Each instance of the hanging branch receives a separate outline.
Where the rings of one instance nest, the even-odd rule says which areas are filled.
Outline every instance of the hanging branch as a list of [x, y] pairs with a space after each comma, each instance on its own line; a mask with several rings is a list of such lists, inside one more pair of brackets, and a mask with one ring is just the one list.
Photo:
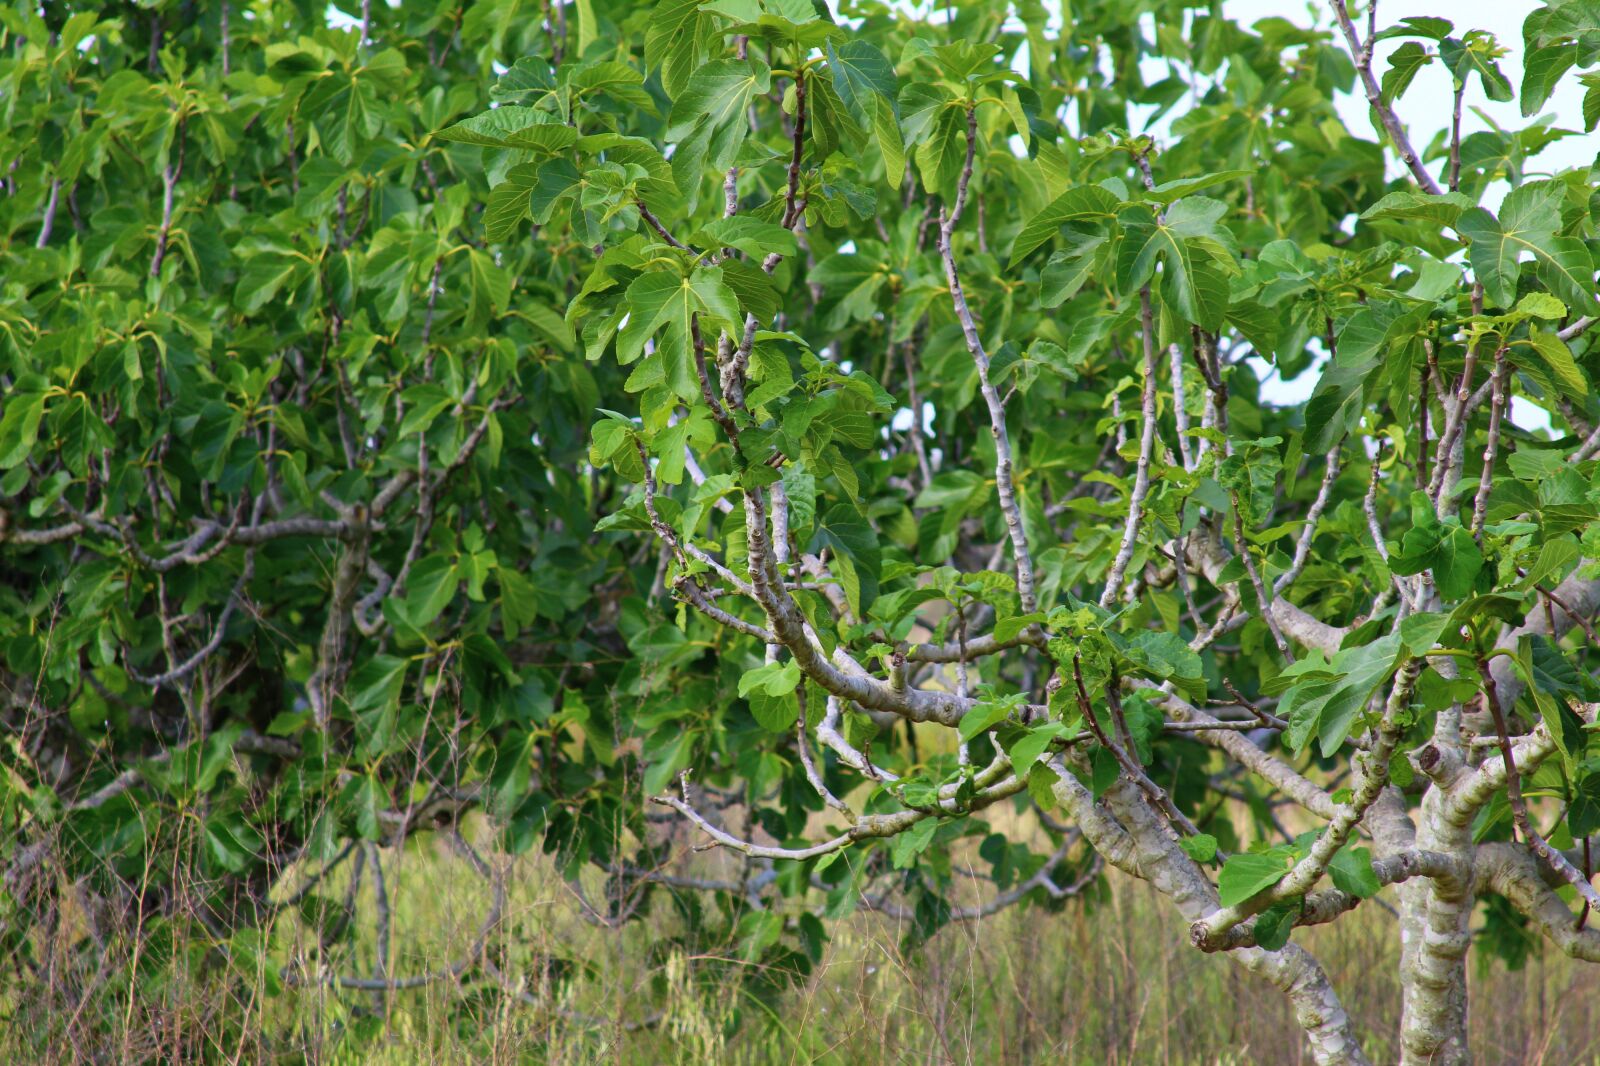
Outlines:
[[1514, 823], [1527, 845], [1557, 874], [1573, 887], [1590, 907], [1600, 907], [1600, 894], [1585, 875], [1575, 868], [1566, 857], [1533, 828], [1521, 787], [1521, 776], [1514, 751], [1507, 732], [1506, 722], [1496, 691], [1496, 683], [1486, 658], [1478, 657], [1477, 667], [1482, 686], [1481, 699], [1494, 724], [1504, 771], [1504, 779]]
[[40, 231], [34, 246], [39, 249], [45, 248], [48, 244], [53, 231], [54, 222], [58, 206], [61, 182], [58, 178], [51, 181], [50, 192], [43, 216]]
[[1036, 608], [1033, 565], [1013, 478], [1013, 459], [1003, 400], [989, 378], [990, 363], [964, 292], [951, 243], [952, 234], [965, 206], [973, 170], [977, 131], [976, 107], [969, 105], [966, 111], [966, 151], [954, 205], [948, 212], [941, 210], [938, 220], [938, 250], [942, 260], [953, 305], [968, 349], [978, 369], [980, 388], [990, 415], [990, 426], [996, 452], [996, 489], [1013, 550], [1018, 593], [1023, 612], [1031, 614]]
[[1491, 380], [1493, 389], [1486, 446], [1483, 455], [1483, 465], [1475, 498], [1471, 522], [1471, 534], [1481, 547], [1487, 507], [1492, 487], [1494, 464], [1496, 460], [1502, 420], [1508, 399], [1506, 349], [1502, 347], [1497, 351]]
[[1006, 764], [1002, 758], [978, 773], [971, 779], [972, 795], [965, 803], [956, 801], [958, 785], [942, 786], [935, 805], [927, 810], [914, 810], [863, 816], [847, 831], [820, 843], [801, 848], [790, 848], [761, 845], [737, 837], [714, 825], [690, 804], [686, 774], [680, 776], [681, 798], [670, 795], [651, 798], [651, 802], [671, 807], [687, 818], [712, 839], [712, 843], [696, 845], [697, 852], [724, 846], [752, 858], [798, 860], [815, 858], [841, 850], [858, 841], [895, 836], [921, 821], [936, 814], [961, 815], [972, 813], [1023, 791], [1027, 784], [1014, 776], [1004, 776]]
[[699, 254], [696, 250], [682, 242], [672, 235], [661, 221], [645, 204], [641, 198], [636, 203], [640, 217], [656, 231], [670, 246], [693, 255]]
[[1110, 609], [1120, 595], [1128, 566], [1136, 548], [1138, 531], [1143, 517], [1143, 506], [1150, 487], [1150, 468], [1156, 436], [1156, 375], [1155, 330], [1149, 284], [1140, 288], [1140, 312], [1144, 361], [1144, 378], [1141, 403], [1141, 430], [1140, 451], [1121, 542], [1108, 574], [1099, 603], [1102, 608]]
[[224, 0], [220, 5], [220, 38], [221, 72], [224, 80], [231, 74], [230, 55], [231, 45], [230, 22], [230, 13], [231, 5], [228, 0]]
[[[1052, 869], [1064, 859], [1071, 842], [1059, 848], [1047, 858], [1035, 874], [982, 903], [951, 908], [943, 917], [952, 922], [970, 922], [989, 917], [1021, 901], [1039, 889], [1053, 899], [1060, 900], [1077, 896], [1100, 876], [1105, 862], [1098, 853], [1091, 851], [1089, 860], [1076, 878], [1066, 886], [1058, 885], [1051, 875]], [[909, 909], [892, 902], [887, 896], [870, 896], [864, 893], [856, 899], [862, 909], [883, 914], [894, 922], [913, 922], [916, 915]]]
[[1281, 654], [1290, 662], [1294, 661], [1290, 646], [1272, 609], [1274, 601], [1261, 575], [1259, 568], [1247, 542], [1240, 498], [1236, 490], [1230, 490], [1231, 505], [1237, 554], [1243, 565], [1261, 606], [1261, 616]]
[[243, 600], [244, 590], [254, 576], [255, 553], [253, 548], [246, 551], [244, 567], [223, 609], [215, 622], [210, 638], [187, 659], [180, 663], [171, 665], [168, 671], [154, 676], [144, 676], [125, 663], [123, 667], [129, 676], [140, 683], [155, 688], [174, 685], [191, 675], [220, 647], [228, 624], [237, 607]]
[[1308, 561], [1319, 522], [1331, 498], [1331, 489], [1339, 474], [1343, 441], [1342, 437], [1326, 455], [1324, 474], [1316, 497], [1307, 513], [1306, 523], [1301, 533], [1290, 568], [1276, 579], [1273, 586], [1274, 592], [1280, 594], [1291, 585], [1303, 572]]
[[1450, 192], [1457, 192], [1459, 188], [1459, 178], [1461, 162], [1461, 124], [1462, 104], [1466, 86], [1464, 81], [1454, 88], [1450, 140], [1448, 187]]
[[1184, 377], [1187, 361], [1181, 348], [1176, 342], [1169, 346], [1171, 384], [1173, 392], [1173, 406], [1179, 454], [1183, 466], [1187, 471], [1195, 468], [1195, 459], [1191, 452], [1189, 415], [1186, 408]]
[[806, 70], [803, 65], [796, 71], [794, 80], [796, 113], [792, 139], [792, 153], [786, 176], [785, 207], [781, 225], [793, 230], [803, 215], [805, 204], [798, 196], [807, 120], [807, 99]]
[[176, 185], [183, 171], [185, 148], [184, 119], [179, 117], [175, 134], [177, 142], [177, 159], [169, 162], [163, 169], [163, 197], [162, 218], [158, 229], [156, 246], [149, 271], [150, 278], [159, 278], [166, 251], [173, 218]]
[[1190, 836], [1197, 835], [1199, 831], [1192, 821], [1178, 809], [1164, 790], [1149, 778], [1130, 750], [1132, 740], [1127, 735], [1126, 724], [1117, 712], [1115, 725], [1123, 735], [1125, 741], [1120, 744], [1110, 738], [1096, 718], [1084, 684], [1081, 668], [1081, 660], [1075, 656], [1073, 660], [1073, 680], [1077, 702], [1082, 719], [1100, 745], [1113, 755], [1123, 772], [1180, 831]]

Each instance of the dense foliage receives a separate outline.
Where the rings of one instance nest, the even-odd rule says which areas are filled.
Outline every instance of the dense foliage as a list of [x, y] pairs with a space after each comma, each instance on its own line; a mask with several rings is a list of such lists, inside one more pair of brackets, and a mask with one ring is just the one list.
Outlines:
[[[686, 928], [735, 928], [758, 983], [807, 972], [834, 917], [864, 904], [904, 913], [912, 940], [1010, 903], [1057, 905], [1114, 864], [1170, 895], [1204, 951], [1224, 951], [1289, 994], [1319, 1062], [1365, 1062], [1333, 988], [1293, 935], [1401, 882], [1406, 1062], [1465, 1059], [1465, 950], [1476, 895], [1490, 895], [1483, 941], [1517, 956], [1529, 923], [1573, 955], [1597, 959], [1588, 835], [1600, 829], [1600, 755], [1590, 754], [1600, 581], [1600, 400], [1592, 386], [1597, 184], [1585, 169], [1540, 173], [1539, 150], [1572, 133], [1545, 120], [1462, 135], [1461, 112], [1481, 95], [1536, 116], [1562, 77], [1584, 78], [1586, 122], [1600, 118], [1600, 15], [1584, 0], [1550, 3], [1527, 18], [1520, 87], [1499, 70], [1508, 43], [1431, 16], [1387, 23], [1335, 0], [1323, 29], [1271, 17], [1250, 27], [1178, 0], [1052, 5], [976, 0], [926, 18], [895, 4], [720, 0], [347, 4], [336, 26], [314, 2], [15, 5], [2, 11], [0, 281], [0, 656], [6, 693], [0, 938], [27, 959], [72, 884], [109, 911], [187, 927], [289, 983], [362, 983], [276, 956], [274, 918], [308, 899], [279, 881], [488, 813], [501, 846], [647, 883], [684, 842], [709, 841], [750, 857], [749, 877], [703, 885], [718, 905], [686, 908]], [[988, 902], [959, 906], [951, 854], [970, 839], [994, 887]], [[1320, 375], [1306, 404], [1264, 402], [1256, 356], [1281, 380]], [[1011, 807], [1058, 845], [1044, 854], [998, 831], [987, 811]], [[1406, 97], [1418, 68], [1449, 69], [1453, 101]], [[1353, 91], [1370, 99], [1372, 126], [1348, 128], [1333, 100]], [[1443, 130], [1407, 135], [1408, 112], [1454, 115]], [[1549, 431], [1512, 423], [1512, 399], [1549, 414]]]

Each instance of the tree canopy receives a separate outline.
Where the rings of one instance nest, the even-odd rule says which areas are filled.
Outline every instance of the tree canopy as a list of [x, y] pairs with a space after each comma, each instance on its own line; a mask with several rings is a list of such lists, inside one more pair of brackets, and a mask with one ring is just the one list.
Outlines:
[[[1219, 4], [967, 0], [923, 15], [903, 5], [808, 0], [18, 5], [0, 11], [0, 665], [6, 694], [0, 937], [12, 952], [36, 951], [40, 918], [66, 883], [85, 883], [111, 905], [193, 924], [232, 952], [271, 959], [282, 881], [484, 812], [502, 847], [648, 884], [686, 842], [741, 852], [749, 876], [705, 886], [763, 974], [804, 974], [817, 961], [827, 920], [864, 905], [896, 910], [916, 939], [1005, 905], [1060, 906], [1111, 866], [1153, 883], [1189, 922], [1198, 949], [1225, 954], [1290, 996], [1317, 1062], [1366, 1062], [1336, 990], [1295, 936], [1395, 884], [1403, 932], [1406, 1063], [1466, 1061], [1465, 960], [1479, 895], [1500, 901], [1475, 926], [1490, 947], [1530, 924], [1562, 951], [1600, 961], [1589, 835], [1600, 831], [1600, 751], [1591, 744], [1600, 662], [1599, 186], [1591, 170], [1541, 168], [1541, 150], [1589, 130], [1600, 120], [1600, 17], [1585, 0], [1547, 3], [1507, 43], [1437, 16], [1392, 22], [1333, 0], [1320, 25], [1230, 19]], [[987, 903], [954, 903], [956, 849], [973, 845], [994, 886]], [[1562, 78], [1582, 80], [1583, 132], [1537, 117]], [[1477, 101], [1518, 101], [1523, 127], [1462, 130]], [[1441, 63], [1453, 98], [1406, 96], [1418, 69]], [[1305, 403], [1280, 403], [1262, 382], [1315, 378]], [[989, 816], [1011, 809], [1052, 843], [1040, 850]], [[285, 982], [365, 986], [282, 964]], [[1372, 122], [1347, 124], [1336, 98], [1356, 93]], [[1521, 46], [1520, 87], [1498, 65]]]

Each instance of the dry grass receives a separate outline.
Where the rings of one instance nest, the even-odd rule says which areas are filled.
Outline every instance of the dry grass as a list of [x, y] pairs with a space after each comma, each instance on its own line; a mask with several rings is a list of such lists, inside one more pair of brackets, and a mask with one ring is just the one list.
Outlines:
[[[686, 917], [698, 894], [657, 887], [635, 920], [607, 929], [589, 908], [607, 909], [602, 880], [585, 874], [583, 897], [542, 857], [497, 860], [508, 873], [507, 905], [489, 943], [494, 976], [478, 970], [470, 982], [444, 980], [387, 997], [315, 984], [279, 988], [274, 976], [288, 962], [314, 972], [371, 975], [375, 967], [375, 901], [369, 872], [356, 895], [355, 935], [323, 952], [313, 927], [292, 911], [279, 918], [266, 953], [221, 952], [189, 927], [143, 925], [140, 937], [64, 907], [44, 972], [24, 981], [20, 968], [0, 983], [0, 1061], [59, 1062], [578, 1063], [878, 1063], [1291, 1064], [1306, 1061], [1299, 1034], [1280, 995], [1225, 961], [1187, 948], [1184, 926], [1148, 887], [1117, 875], [1093, 898], [1074, 900], [1059, 915], [1015, 908], [980, 922], [948, 928], [922, 949], [904, 950], [901, 927], [881, 916], [859, 913], [838, 923], [820, 962], [805, 981], [763, 995], [764, 973], [741, 957], [737, 936], [693, 937]], [[1473, 967], [1474, 1045], [1482, 1062], [1568, 1064], [1600, 1061], [1600, 973], [1546, 950], [1516, 973], [1496, 964]], [[433, 971], [464, 955], [490, 905], [489, 885], [463, 859], [434, 841], [383, 854], [385, 878], [392, 896], [392, 974]], [[1398, 1019], [1397, 926], [1391, 915], [1370, 904], [1337, 924], [1297, 934], [1329, 969], [1376, 1062], [1394, 1061]], [[349, 887], [349, 863], [318, 890], [337, 902]], [[729, 858], [699, 858], [705, 876], [729, 875]]]

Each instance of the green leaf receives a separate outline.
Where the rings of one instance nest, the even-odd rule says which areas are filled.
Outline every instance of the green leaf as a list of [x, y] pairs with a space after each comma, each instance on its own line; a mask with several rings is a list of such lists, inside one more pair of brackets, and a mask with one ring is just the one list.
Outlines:
[[736, 248], [759, 260], [773, 251], [786, 256], [798, 255], [798, 243], [793, 232], [779, 225], [762, 221], [747, 215], [736, 215], [710, 223], [698, 232], [706, 241], [726, 247]]
[[550, 221], [557, 205], [565, 199], [576, 195], [584, 185], [584, 180], [574, 164], [569, 159], [557, 158], [539, 165], [536, 174], [536, 179], [529, 196], [529, 210], [534, 221], [542, 226]]
[[1172, 632], [1141, 631], [1129, 642], [1124, 653], [1136, 667], [1159, 679], [1173, 681], [1181, 691], [1192, 699], [1203, 700], [1207, 690], [1200, 656], [1192, 650], [1183, 638]]
[[486, 238], [493, 243], [503, 243], [516, 232], [521, 222], [530, 213], [530, 193], [538, 183], [538, 169], [529, 163], [512, 168], [505, 180], [492, 190], [484, 209], [483, 222]]
[[1256, 170], [1237, 169], [1210, 173], [1195, 177], [1178, 179], [1164, 182], [1141, 194], [1142, 199], [1155, 203], [1170, 204], [1208, 188], [1254, 177]]
[[383, 708], [393, 708], [397, 703], [408, 665], [407, 660], [387, 655], [377, 655], [367, 659], [352, 673], [347, 686], [351, 709], [358, 714]]
[[258, 311], [278, 297], [281, 291], [287, 288], [292, 291], [309, 273], [310, 267], [302, 257], [294, 255], [266, 252], [255, 255], [246, 261], [235, 291], [235, 306], [246, 314]]
[[558, 121], [552, 113], [529, 107], [505, 105], [487, 111], [435, 133], [434, 137], [441, 140], [499, 148], [518, 148], [556, 154], [572, 146], [578, 140], [578, 131]]
[[1518, 302], [1516, 308], [1516, 313], [1549, 320], [1558, 320], [1566, 317], [1568, 310], [1561, 301], [1546, 293], [1531, 292], [1524, 295]]
[[1475, 39], [1469, 32], [1465, 41], [1447, 37], [1439, 43], [1439, 56], [1455, 77], [1457, 84], [1464, 84], [1471, 73], [1477, 72], [1485, 93], [1490, 100], [1503, 102], [1513, 100], [1512, 86], [1486, 48], [1494, 42], [1487, 36]]
[[500, 818], [508, 818], [515, 813], [532, 790], [533, 764], [537, 750], [538, 734], [529, 730], [514, 727], [496, 747], [494, 763], [488, 782], [488, 810]]
[[825, 46], [833, 86], [840, 100], [861, 125], [865, 125], [872, 120], [875, 104], [868, 98], [873, 94], [893, 104], [898, 94], [894, 65], [870, 42], [863, 40], [851, 40], [835, 50], [831, 38]]
[[1056, 805], [1055, 788], [1058, 779], [1056, 773], [1044, 763], [1035, 762], [1028, 772], [1026, 780], [1029, 796], [1040, 809], [1047, 811], [1053, 810]]
[[1553, 381], [1568, 398], [1582, 404], [1590, 394], [1590, 388], [1585, 376], [1567, 345], [1556, 333], [1543, 331], [1532, 326], [1529, 338], [1532, 349], [1550, 374]]
[[1218, 841], [1214, 836], [1202, 833], [1191, 836], [1180, 837], [1178, 841], [1179, 846], [1189, 858], [1198, 863], [1208, 863], [1214, 860], [1218, 851]]
[[[1543, 584], [1553, 588], [1561, 582], [1572, 568], [1579, 564], [1582, 553], [1578, 543], [1571, 535], [1553, 537], [1544, 542], [1534, 562], [1527, 567], [1527, 571], [1519, 584], [1523, 589], [1531, 589], [1538, 585]], [[1560, 453], [1549, 453], [1560, 459]]]
[[1360, 215], [1362, 219], [1368, 221], [1397, 220], [1422, 220], [1442, 226], [1454, 226], [1461, 214], [1475, 206], [1471, 198], [1459, 193], [1448, 193], [1433, 195], [1410, 191], [1399, 191], [1385, 195]]
[[1455, 520], [1445, 524], [1419, 522], [1407, 530], [1402, 540], [1401, 551], [1391, 557], [1390, 568], [1395, 574], [1410, 575], [1431, 570], [1437, 587], [1442, 596], [1450, 600], [1462, 599], [1470, 595], [1485, 560], [1472, 535]]
[[686, 278], [669, 271], [655, 271], [640, 276], [628, 289], [629, 321], [617, 337], [618, 361], [625, 366], [639, 359], [646, 340], [664, 330], [666, 336], [656, 357], [664, 361], [664, 380], [682, 400], [693, 402], [700, 398], [699, 386], [692, 367], [691, 320], [700, 315], [702, 336], [708, 346], [714, 346], [719, 328], [735, 335], [740, 329], [743, 318], [737, 297], [727, 285], [720, 267], [702, 267]]
[[208, 816], [204, 822], [206, 853], [209, 860], [221, 869], [236, 874], [244, 872], [253, 862], [263, 842], [259, 834], [249, 827], [236, 811]]
[[1508, 307], [1515, 303], [1520, 261], [1524, 252], [1534, 256], [1539, 276], [1567, 306], [1586, 312], [1595, 307], [1593, 264], [1581, 239], [1555, 236], [1560, 223], [1557, 187], [1547, 181], [1518, 186], [1504, 200], [1499, 219], [1480, 207], [1465, 211], [1455, 225], [1469, 241], [1469, 259], [1491, 307]]
[[895, 113], [895, 105], [893, 101], [881, 98], [870, 98], [872, 103], [872, 126], [875, 139], [883, 159], [885, 177], [892, 189], [899, 190], [904, 179], [905, 163], [905, 150], [901, 132]]
[[708, 63], [696, 71], [682, 94], [675, 99], [666, 134], [669, 138], [682, 137], [704, 118], [713, 126], [720, 126], [735, 119], [744, 122], [743, 113], [753, 95], [770, 91], [770, 69], [756, 60], [723, 59]]
[[746, 697], [758, 690], [772, 697], [784, 696], [794, 692], [801, 679], [801, 670], [798, 662], [792, 659], [782, 663], [769, 663], [746, 672], [742, 675], [738, 687], [739, 696]]
[[1061, 225], [1070, 221], [1108, 221], [1115, 216], [1120, 203], [1118, 197], [1102, 187], [1093, 185], [1080, 185], [1067, 190], [1026, 223], [1014, 242], [1009, 263], [1013, 267], [1033, 251], [1055, 236]]
[[39, 428], [45, 411], [48, 394], [43, 391], [30, 391], [14, 388], [4, 400], [4, 413], [0, 420], [0, 469], [10, 469], [19, 465], [29, 456], [37, 440]]
[[1517, 664], [1549, 733], [1558, 745], [1571, 774], [1586, 747], [1587, 736], [1582, 722], [1569, 704], [1569, 700], [1590, 698], [1584, 677], [1555, 643], [1545, 636], [1537, 635], [1519, 640]]
[[406, 586], [404, 603], [406, 616], [412, 625], [420, 629], [434, 621], [454, 599], [460, 582], [460, 573], [452, 556], [436, 554], [424, 558], [413, 568]]
[[495, 569], [499, 586], [502, 623], [509, 639], [514, 639], [524, 629], [529, 628], [539, 617], [538, 598], [531, 583], [516, 570], [501, 566]]
[[893, 838], [891, 845], [892, 864], [894, 869], [907, 869], [913, 865], [917, 857], [927, 849], [939, 824], [937, 819], [925, 817], [915, 823], [908, 829]]
[[1377, 894], [1382, 887], [1373, 868], [1370, 848], [1347, 846], [1336, 853], [1328, 866], [1328, 871], [1336, 888], [1359, 898], [1369, 898]]
[[1363, 410], [1366, 386], [1380, 366], [1376, 360], [1353, 364], [1337, 362], [1326, 371], [1318, 382], [1305, 409], [1305, 445], [1308, 451], [1325, 451], [1341, 438], [1356, 428]]
[[964, 165], [966, 148], [966, 123], [963, 110], [954, 107], [941, 110], [934, 119], [930, 136], [919, 144], [914, 153], [914, 159], [925, 191], [939, 194], [948, 198], [953, 197], [957, 180]]
[[574, 0], [576, 31], [576, 55], [581, 57], [588, 52], [589, 48], [598, 38], [598, 26], [594, 10], [593, 0]]
[[876, 598], [882, 553], [876, 534], [851, 505], [841, 503], [831, 507], [819, 517], [812, 539], [812, 551], [826, 546], [833, 553], [843, 572], [839, 574], [853, 614], [860, 618], [862, 609]]
[[1576, 783], [1566, 817], [1567, 827], [1573, 837], [1580, 840], [1600, 830], [1600, 774], [1591, 770]]
[[799, 713], [799, 702], [792, 692], [777, 697], [758, 689], [751, 692], [748, 699], [753, 716], [764, 729], [776, 733], [786, 733], [793, 729]]
[[969, 742], [982, 733], [1007, 719], [1016, 708], [1015, 701], [999, 700], [979, 701], [961, 717], [959, 731], [963, 740]]
[[703, 168], [724, 171], [733, 161], [748, 131], [747, 108], [754, 97], [770, 90], [770, 68], [758, 60], [721, 59], [707, 63], [695, 70], [673, 105], [666, 132], [667, 138], [678, 142], [672, 161], [672, 170], [680, 188], [693, 189]]
[[1212, 254], [1191, 238], [1210, 235], [1219, 215], [1210, 205], [1226, 209], [1214, 200], [1195, 205], [1203, 197], [1181, 201], [1160, 218], [1141, 206], [1124, 210], [1119, 216], [1124, 235], [1118, 256], [1118, 287], [1125, 293], [1131, 293], [1152, 279], [1158, 261], [1162, 267], [1160, 290], [1164, 301], [1186, 322], [1207, 329], [1219, 329], [1225, 318], [1229, 293], [1228, 279]]
[[1409, 615], [1401, 620], [1399, 630], [1401, 641], [1411, 655], [1420, 655], [1436, 646], [1440, 637], [1448, 627], [1450, 616], [1442, 612], [1427, 612]]
[[1299, 900], [1286, 900], [1269, 907], [1254, 919], [1253, 929], [1257, 946], [1266, 951], [1278, 951], [1288, 943], [1290, 935], [1301, 909]]
[[553, 90], [556, 86], [554, 74], [548, 61], [538, 56], [525, 56], [516, 60], [499, 79], [491, 91], [491, 95], [501, 99], [531, 94], [540, 94]]
[[[1092, 253], [1106, 244], [1106, 237], [1095, 237], [1087, 240], [1075, 250], [1054, 252], [1043, 269], [1040, 279], [1040, 305], [1046, 308], [1053, 308], [1074, 296], [1100, 265], [1101, 257]], [[1035, 343], [1052, 343], [1044, 341]]]
[[1415, 42], [1407, 42], [1395, 50], [1389, 57], [1389, 69], [1384, 73], [1381, 83], [1381, 96], [1386, 103], [1391, 103], [1403, 95], [1419, 71], [1433, 61], [1433, 56], [1422, 46]]
[[1454, 24], [1445, 18], [1422, 16], [1408, 16], [1401, 19], [1399, 24], [1379, 32], [1374, 39], [1383, 40], [1398, 37], [1410, 37], [1415, 36], [1435, 40], [1442, 40], [1450, 34]]
[[401, 401], [405, 408], [406, 414], [399, 427], [398, 434], [401, 438], [426, 431], [438, 415], [453, 404], [454, 400], [440, 384], [425, 383], [406, 389], [401, 396]]
[[1295, 664], [1305, 676], [1285, 693], [1278, 711], [1290, 724], [1284, 738], [1292, 750], [1301, 751], [1314, 733], [1320, 739], [1320, 749], [1325, 757], [1336, 751], [1348, 735], [1358, 714], [1374, 693], [1394, 673], [1403, 650], [1400, 634], [1391, 634], [1370, 643], [1340, 650], [1325, 668], [1316, 669], [1316, 659], [1305, 659]]
[[1239, 904], [1274, 885], [1284, 877], [1292, 866], [1293, 858], [1288, 847], [1280, 846], [1264, 852], [1234, 854], [1226, 860], [1218, 876], [1219, 899], [1222, 906], [1229, 907]]
[[1077, 733], [1077, 729], [1064, 723], [1052, 721], [1033, 725], [1027, 730], [1016, 735], [1004, 746], [1012, 767], [1012, 773], [1019, 777], [1027, 777], [1039, 759], [1054, 741], [1073, 738]]
[[476, 328], [488, 322], [493, 313], [506, 311], [510, 301], [510, 275], [490, 254], [475, 248], [468, 251], [470, 296], [466, 320]]
[[1533, 49], [1524, 59], [1524, 74], [1520, 92], [1521, 112], [1524, 117], [1530, 117], [1537, 113], [1550, 97], [1561, 78], [1578, 58], [1578, 46], [1574, 44], [1556, 44]]
[[359, 774], [351, 777], [340, 794], [340, 806], [343, 817], [358, 839], [377, 842], [381, 836], [380, 813], [388, 809], [390, 796], [377, 778], [369, 774]]

